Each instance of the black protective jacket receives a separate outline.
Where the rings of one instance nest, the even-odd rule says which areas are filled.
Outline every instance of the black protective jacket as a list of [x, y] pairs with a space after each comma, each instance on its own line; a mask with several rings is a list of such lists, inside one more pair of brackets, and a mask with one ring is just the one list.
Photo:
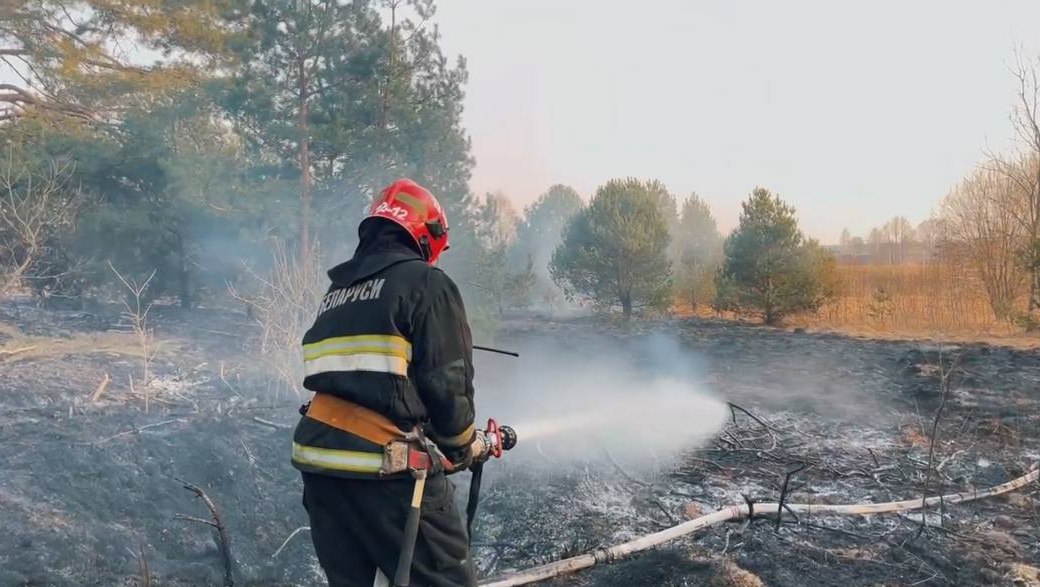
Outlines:
[[[333, 395], [383, 415], [405, 432], [420, 425], [446, 453], [456, 452], [472, 442], [474, 435], [472, 340], [462, 299], [455, 283], [442, 271], [423, 260], [409, 235], [396, 225], [380, 219], [363, 223], [360, 242], [353, 258], [328, 271], [332, 283], [319, 308], [318, 316], [304, 338], [305, 370], [304, 387], [314, 392]], [[294, 435], [295, 444], [327, 450], [379, 450], [383, 449], [304, 415]], [[320, 468], [295, 462], [298, 468], [318, 473]]]

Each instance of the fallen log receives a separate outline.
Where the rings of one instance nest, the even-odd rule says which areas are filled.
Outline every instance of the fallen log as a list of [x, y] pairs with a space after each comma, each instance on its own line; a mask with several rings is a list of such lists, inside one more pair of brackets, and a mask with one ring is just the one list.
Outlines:
[[[625, 556], [651, 548], [692, 533], [698, 530], [730, 521], [737, 521], [751, 517], [767, 518], [777, 514], [781, 507], [779, 503], [749, 503], [725, 508], [655, 533], [649, 534], [621, 544], [551, 563], [480, 583], [481, 587], [509, 587], [528, 584], [592, 567], [598, 564], [609, 563]], [[1040, 479], [1040, 463], [1023, 476], [998, 486], [983, 490], [976, 490], [942, 496], [935, 496], [925, 499], [915, 498], [902, 501], [872, 504], [784, 504], [782, 508], [795, 513], [843, 515], [865, 515], [900, 512], [921, 509], [937, 504], [951, 505], [1004, 494], [1021, 488]]]

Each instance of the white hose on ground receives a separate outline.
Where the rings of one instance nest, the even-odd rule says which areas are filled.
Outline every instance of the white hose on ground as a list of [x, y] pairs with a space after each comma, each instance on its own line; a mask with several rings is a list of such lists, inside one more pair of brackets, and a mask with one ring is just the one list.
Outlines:
[[[649, 534], [621, 544], [526, 570], [481, 583], [481, 587], [508, 587], [528, 584], [591, 567], [599, 563], [610, 562], [627, 555], [654, 547], [704, 528], [724, 522], [743, 519], [749, 516], [749, 504], [728, 507], [655, 533]], [[923, 499], [919, 498], [887, 503], [834, 505], [822, 504], [784, 504], [794, 513], [844, 515], [863, 515], [898, 512], [920, 509], [941, 503], [948, 504], [963, 503], [1007, 493], [1021, 488], [1040, 479], [1040, 463], [1024, 476], [991, 488]], [[753, 516], [776, 516], [780, 507], [779, 503], [754, 503]]]

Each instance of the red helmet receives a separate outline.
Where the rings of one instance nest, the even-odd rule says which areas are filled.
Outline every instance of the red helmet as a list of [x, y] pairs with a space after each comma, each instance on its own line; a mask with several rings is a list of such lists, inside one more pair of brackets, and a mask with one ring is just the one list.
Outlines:
[[412, 236], [422, 252], [426, 261], [432, 264], [436, 262], [441, 253], [449, 248], [447, 218], [439, 202], [429, 191], [410, 179], [399, 179], [384, 189], [379, 197], [374, 201], [366, 218], [380, 217], [394, 222], [401, 226]]

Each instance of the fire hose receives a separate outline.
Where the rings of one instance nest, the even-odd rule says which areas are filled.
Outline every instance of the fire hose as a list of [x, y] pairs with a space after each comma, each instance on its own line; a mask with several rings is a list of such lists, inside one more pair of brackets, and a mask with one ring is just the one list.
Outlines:
[[[603, 563], [609, 563], [622, 557], [651, 548], [692, 533], [698, 530], [730, 521], [780, 515], [781, 503], [749, 503], [725, 508], [655, 533], [649, 534], [627, 542], [526, 570], [480, 583], [481, 587], [508, 587], [528, 584], [588, 568]], [[844, 504], [782, 504], [784, 509], [796, 514], [865, 515], [909, 511], [926, 508], [938, 504], [957, 504], [1000, 495], [1022, 488], [1040, 479], [1040, 464], [1036, 464], [1027, 474], [1003, 484], [983, 490], [964, 491], [960, 493], [884, 503]]]
[[[430, 471], [453, 471], [453, 465], [442, 455], [431, 450], [430, 454], [412, 450], [404, 457], [415, 482], [411, 503], [405, 525], [394, 581], [395, 587], [409, 587], [411, 569], [421, 516], [421, 507], [427, 476]], [[516, 445], [517, 435], [510, 426], [501, 426], [493, 419], [489, 419], [485, 430], [478, 430], [470, 448], [473, 460], [469, 468], [472, 472], [467, 509], [467, 537], [472, 540], [472, 527], [478, 505], [483, 466], [485, 462], [491, 458], [501, 458], [504, 451], [510, 450]]]

